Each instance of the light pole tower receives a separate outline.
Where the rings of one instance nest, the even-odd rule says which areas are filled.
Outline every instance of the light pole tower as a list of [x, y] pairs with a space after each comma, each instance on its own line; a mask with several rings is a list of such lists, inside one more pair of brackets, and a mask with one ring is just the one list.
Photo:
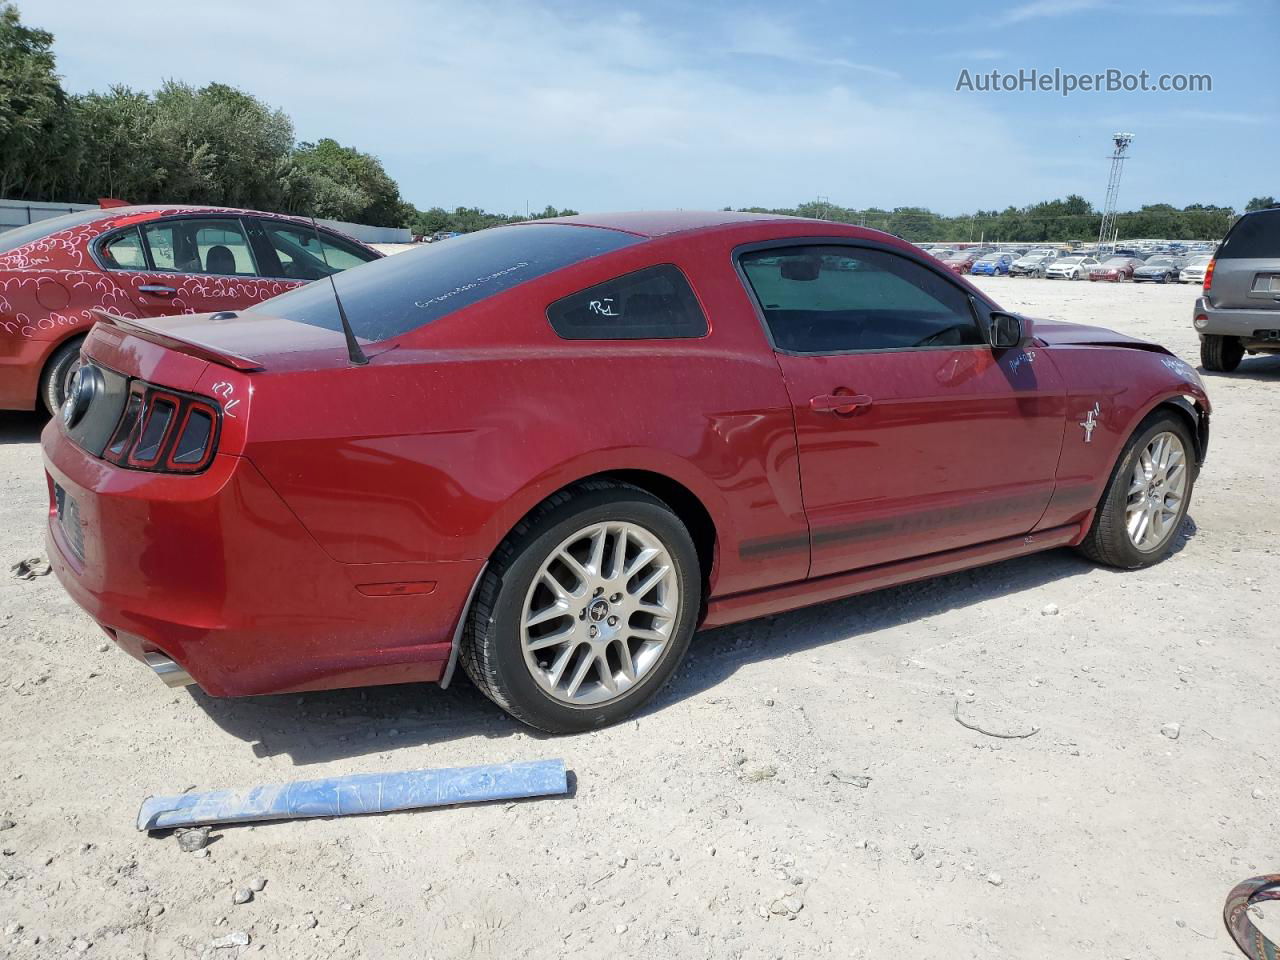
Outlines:
[[1105, 244], [1111, 244], [1116, 219], [1119, 187], [1127, 149], [1134, 137], [1132, 133], [1121, 132], [1113, 134], [1114, 151], [1110, 158], [1111, 165], [1098, 242], [1100, 249]]

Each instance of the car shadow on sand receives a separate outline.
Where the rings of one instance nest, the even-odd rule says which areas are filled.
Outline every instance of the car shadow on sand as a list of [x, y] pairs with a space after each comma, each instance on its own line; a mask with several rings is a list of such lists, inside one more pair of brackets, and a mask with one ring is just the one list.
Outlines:
[[0, 411], [0, 445], [13, 444], [39, 444], [40, 435], [49, 418], [45, 413]]
[[[217, 699], [191, 687], [193, 698], [221, 729], [251, 744], [255, 756], [288, 756], [297, 767], [473, 737], [500, 739], [516, 735], [556, 741], [515, 721], [486, 699], [459, 670], [449, 690], [428, 684], [411, 684], [235, 699]], [[858, 642], [859, 636], [1086, 574], [1094, 567], [1074, 552], [1060, 549], [722, 628], [704, 631], [695, 636], [685, 663], [661, 694], [635, 716], [638, 720], [673, 703], [705, 693], [745, 665], [786, 657], [839, 641]], [[1183, 548], [1197, 528], [1188, 517], [1175, 551]], [[477, 752], [476, 762], [497, 762], [509, 759], [508, 755]]]

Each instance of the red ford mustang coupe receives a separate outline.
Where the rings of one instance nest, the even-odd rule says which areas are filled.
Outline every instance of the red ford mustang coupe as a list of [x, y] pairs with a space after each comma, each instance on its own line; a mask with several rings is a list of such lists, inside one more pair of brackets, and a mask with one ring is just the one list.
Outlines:
[[319, 246], [310, 221], [259, 212], [205, 207], [116, 206], [63, 215], [0, 233], [0, 409], [30, 410], [42, 402], [51, 413], [59, 409], [78, 363], [81, 345], [98, 307], [126, 317], [151, 317], [244, 308], [335, 271], [379, 258], [379, 252], [321, 226]]
[[677, 667], [694, 631], [1056, 547], [1074, 546], [1101, 563], [1132, 569], [1161, 560], [1174, 546], [1208, 442], [1209, 402], [1194, 370], [1163, 348], [1100, 328], [1029, 320], [1007, 312], [933, 259], [890, 235], [834, 223], [745, 214], [687, 212], [583, 216], [490, 229], [357, 268], [238, 313], [99, 322], [87, 340], [74, 391], [42, 436], [50, 496], [49, 555], [64, 586], [122, 647], [174, 684], [195, 683], [217, 697], [408, 681], [449, 682], [458, 663], [488, 696], [519, 719], [549, 731], [584, 730], [617, 720], [647, 701]]

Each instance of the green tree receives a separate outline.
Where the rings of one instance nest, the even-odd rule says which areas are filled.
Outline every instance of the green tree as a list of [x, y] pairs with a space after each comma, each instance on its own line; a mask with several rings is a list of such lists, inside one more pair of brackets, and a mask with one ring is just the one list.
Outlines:
[[56, 65], [52, 49], [53, 35], [47, 31], [24, 26], [14, 5], [6, 3], [0, 6], [0, 197], [14, 196], [33, 199], [43, 199], [69, 182], [73, 175], [76, 158], [75, 140], [69, 103], [55, 70]]
[[291, 198], [291, 206], [297, 211], [337, 219], [386, 226], [403, 226], [408, 218], [397, 184], [386, 172], [377, 158], [327, 138], [314, 143], [301, 143], [293, 154], [292, 163], [300, 175], [299, 183], [302, 193]]
[[1252, 198], [1245, 207], [1245, 212], [1248, 212], [1280, 206], [1274, 197], [1270, 196]]

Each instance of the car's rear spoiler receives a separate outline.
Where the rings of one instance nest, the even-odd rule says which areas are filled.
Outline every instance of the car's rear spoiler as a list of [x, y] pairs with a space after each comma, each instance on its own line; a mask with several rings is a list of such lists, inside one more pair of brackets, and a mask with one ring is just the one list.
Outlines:
[[176, 337], [160, 326], [154, 325], [143, 319], [126, 318], [99, 308], [91, 308], [91, 312], [102, 322], [109, 323], [133, 335], [165, 347], [214, 363], [244, 372], [260, 371], [266, 368], [261, 362], [188, 337]]

